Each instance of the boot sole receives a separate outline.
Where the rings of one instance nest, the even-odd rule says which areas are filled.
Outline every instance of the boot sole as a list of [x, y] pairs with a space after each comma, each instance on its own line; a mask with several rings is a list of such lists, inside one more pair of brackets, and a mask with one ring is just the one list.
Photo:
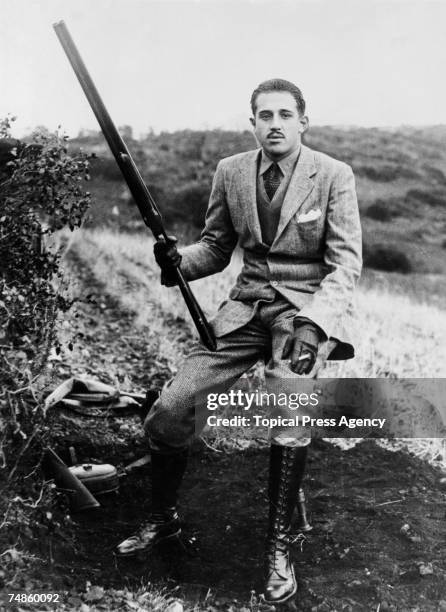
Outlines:
[[294, 583], [294, 588], [292, 592], [285, 596], [279, 599], [268, 600], [264, 595], [264, 598], [265, 602], [272, 605], [277, 604], [285, 603], [286, 602], [297, 593], [298, 587], [296, 579], [293, 565], [291, 565], [292, 577], [293, 575]]
[[119, 558], [138, 557], [149, 553], [160, 544], [161, 544], [167, 540], [177, 538], [181, 535], [181, 528], [179, 528], [177, 532], [161, 537], [154, 543], [148, 547], [143, 549], [139, 549], [135, 551], [126, 552], [122, 553], [116, 550], [114, 551], [114, 555]]

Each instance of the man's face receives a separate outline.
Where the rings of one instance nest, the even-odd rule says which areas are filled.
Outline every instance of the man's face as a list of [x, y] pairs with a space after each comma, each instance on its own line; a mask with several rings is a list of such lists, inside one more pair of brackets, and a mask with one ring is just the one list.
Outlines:
[[271, 159], [279, 160], [294, 151], [300, 146], [301, 136], [308, 127], [308, 120], [306, 116], [299, 116], [295, 99], [290, 92], [283, 91], [273, 91], [259, 94], [256, 100], [256, 108], [255, 117], [251, 119], [255, 135], [259, 143]]

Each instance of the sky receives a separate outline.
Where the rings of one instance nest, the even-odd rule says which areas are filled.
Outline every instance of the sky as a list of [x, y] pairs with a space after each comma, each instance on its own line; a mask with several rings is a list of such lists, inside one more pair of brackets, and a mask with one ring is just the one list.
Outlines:
[[72, 137], [81, 129], [97, 129], [97, 124], [53, 30], [52, 23], [64, 19], [115, 123], [132, 125], [137, 135], [161, 130], [216, 128], [249, 129], [251, 91], [264, 79], [279, 77], [294, 81], [303, 91], [311, 124], [377, 126], [446, 124], [446, 88], [445, 83], [446, 49], [446, 0], [180, 0], [0, 0], [0, 118], [9, 113], [17, 116], [15, 133], [19, 136], [38, 125], [44, 125], [53, 130], [59, 125]]

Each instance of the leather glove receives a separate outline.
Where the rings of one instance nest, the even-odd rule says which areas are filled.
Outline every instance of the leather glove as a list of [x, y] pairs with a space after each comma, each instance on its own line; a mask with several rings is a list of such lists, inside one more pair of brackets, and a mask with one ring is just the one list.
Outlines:
[[319, 343], [322, 339], [322, 335], [317, 326], [309, 322], [304, 322], [298, 319], [294, 319], [294, 332], [287, 338], [282, 355], [282, 359], [290, 359], [290, 370], [300, 375], [309, 373], [315, 364], [317, 356]]
[[158, 241], [154, 244], [154, 253], [155, 259], [162, 271], [161, 278], [161, 283], [168, 287], [173, 286], [177, 283], [175, 273], [176, 268], [180, 265], [182, 257], [178, 251], [176, 245], [178, 239], [174, 236], [169, 236], [167, 241], [162, 240]]

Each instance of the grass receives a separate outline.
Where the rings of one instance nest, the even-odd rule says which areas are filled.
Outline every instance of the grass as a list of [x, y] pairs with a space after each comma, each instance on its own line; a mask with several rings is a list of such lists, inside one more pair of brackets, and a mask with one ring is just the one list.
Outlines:
[[[443, 296], [444, 284], [438, 283], [440, 294], [436, 296], [434, 283], [429, 284], [423, 275], [366, 274], [356, 293], [361, 334], [357, 343], [357, 355], [354, 360], [328, 364], [323, 372], [323, 376], [356, 377], [438, 378], [446, 376], [446, 311], [440, 307], [440, 300]], [[193, 325], [178, 289], [167, 289], [159, 284], [159, 272], [152, 254], [153, 239], [142, 234], [118, 234], [106, 229], [73, 234], [72, 241], [92, 267], [95, 276], [105, 282], [107, 292], [118, 299], [124, 305], [137, 312], [136, 325], [142, 326], [150, 319], [156, 326], [156, 313], [160, 312], [184, 319], [193, 331]], [[226, 297], [238, 274], [241, 266], [240, 253], [235, 253], [229, 266], [220, 274], [193, 282], [191, 286], [202, 307], [207, 314], [214, 312], [221, 301]], [[174, 361], [181, 359], [177, 351]], [[404, 294], [410, 288], [409, 295]]]

